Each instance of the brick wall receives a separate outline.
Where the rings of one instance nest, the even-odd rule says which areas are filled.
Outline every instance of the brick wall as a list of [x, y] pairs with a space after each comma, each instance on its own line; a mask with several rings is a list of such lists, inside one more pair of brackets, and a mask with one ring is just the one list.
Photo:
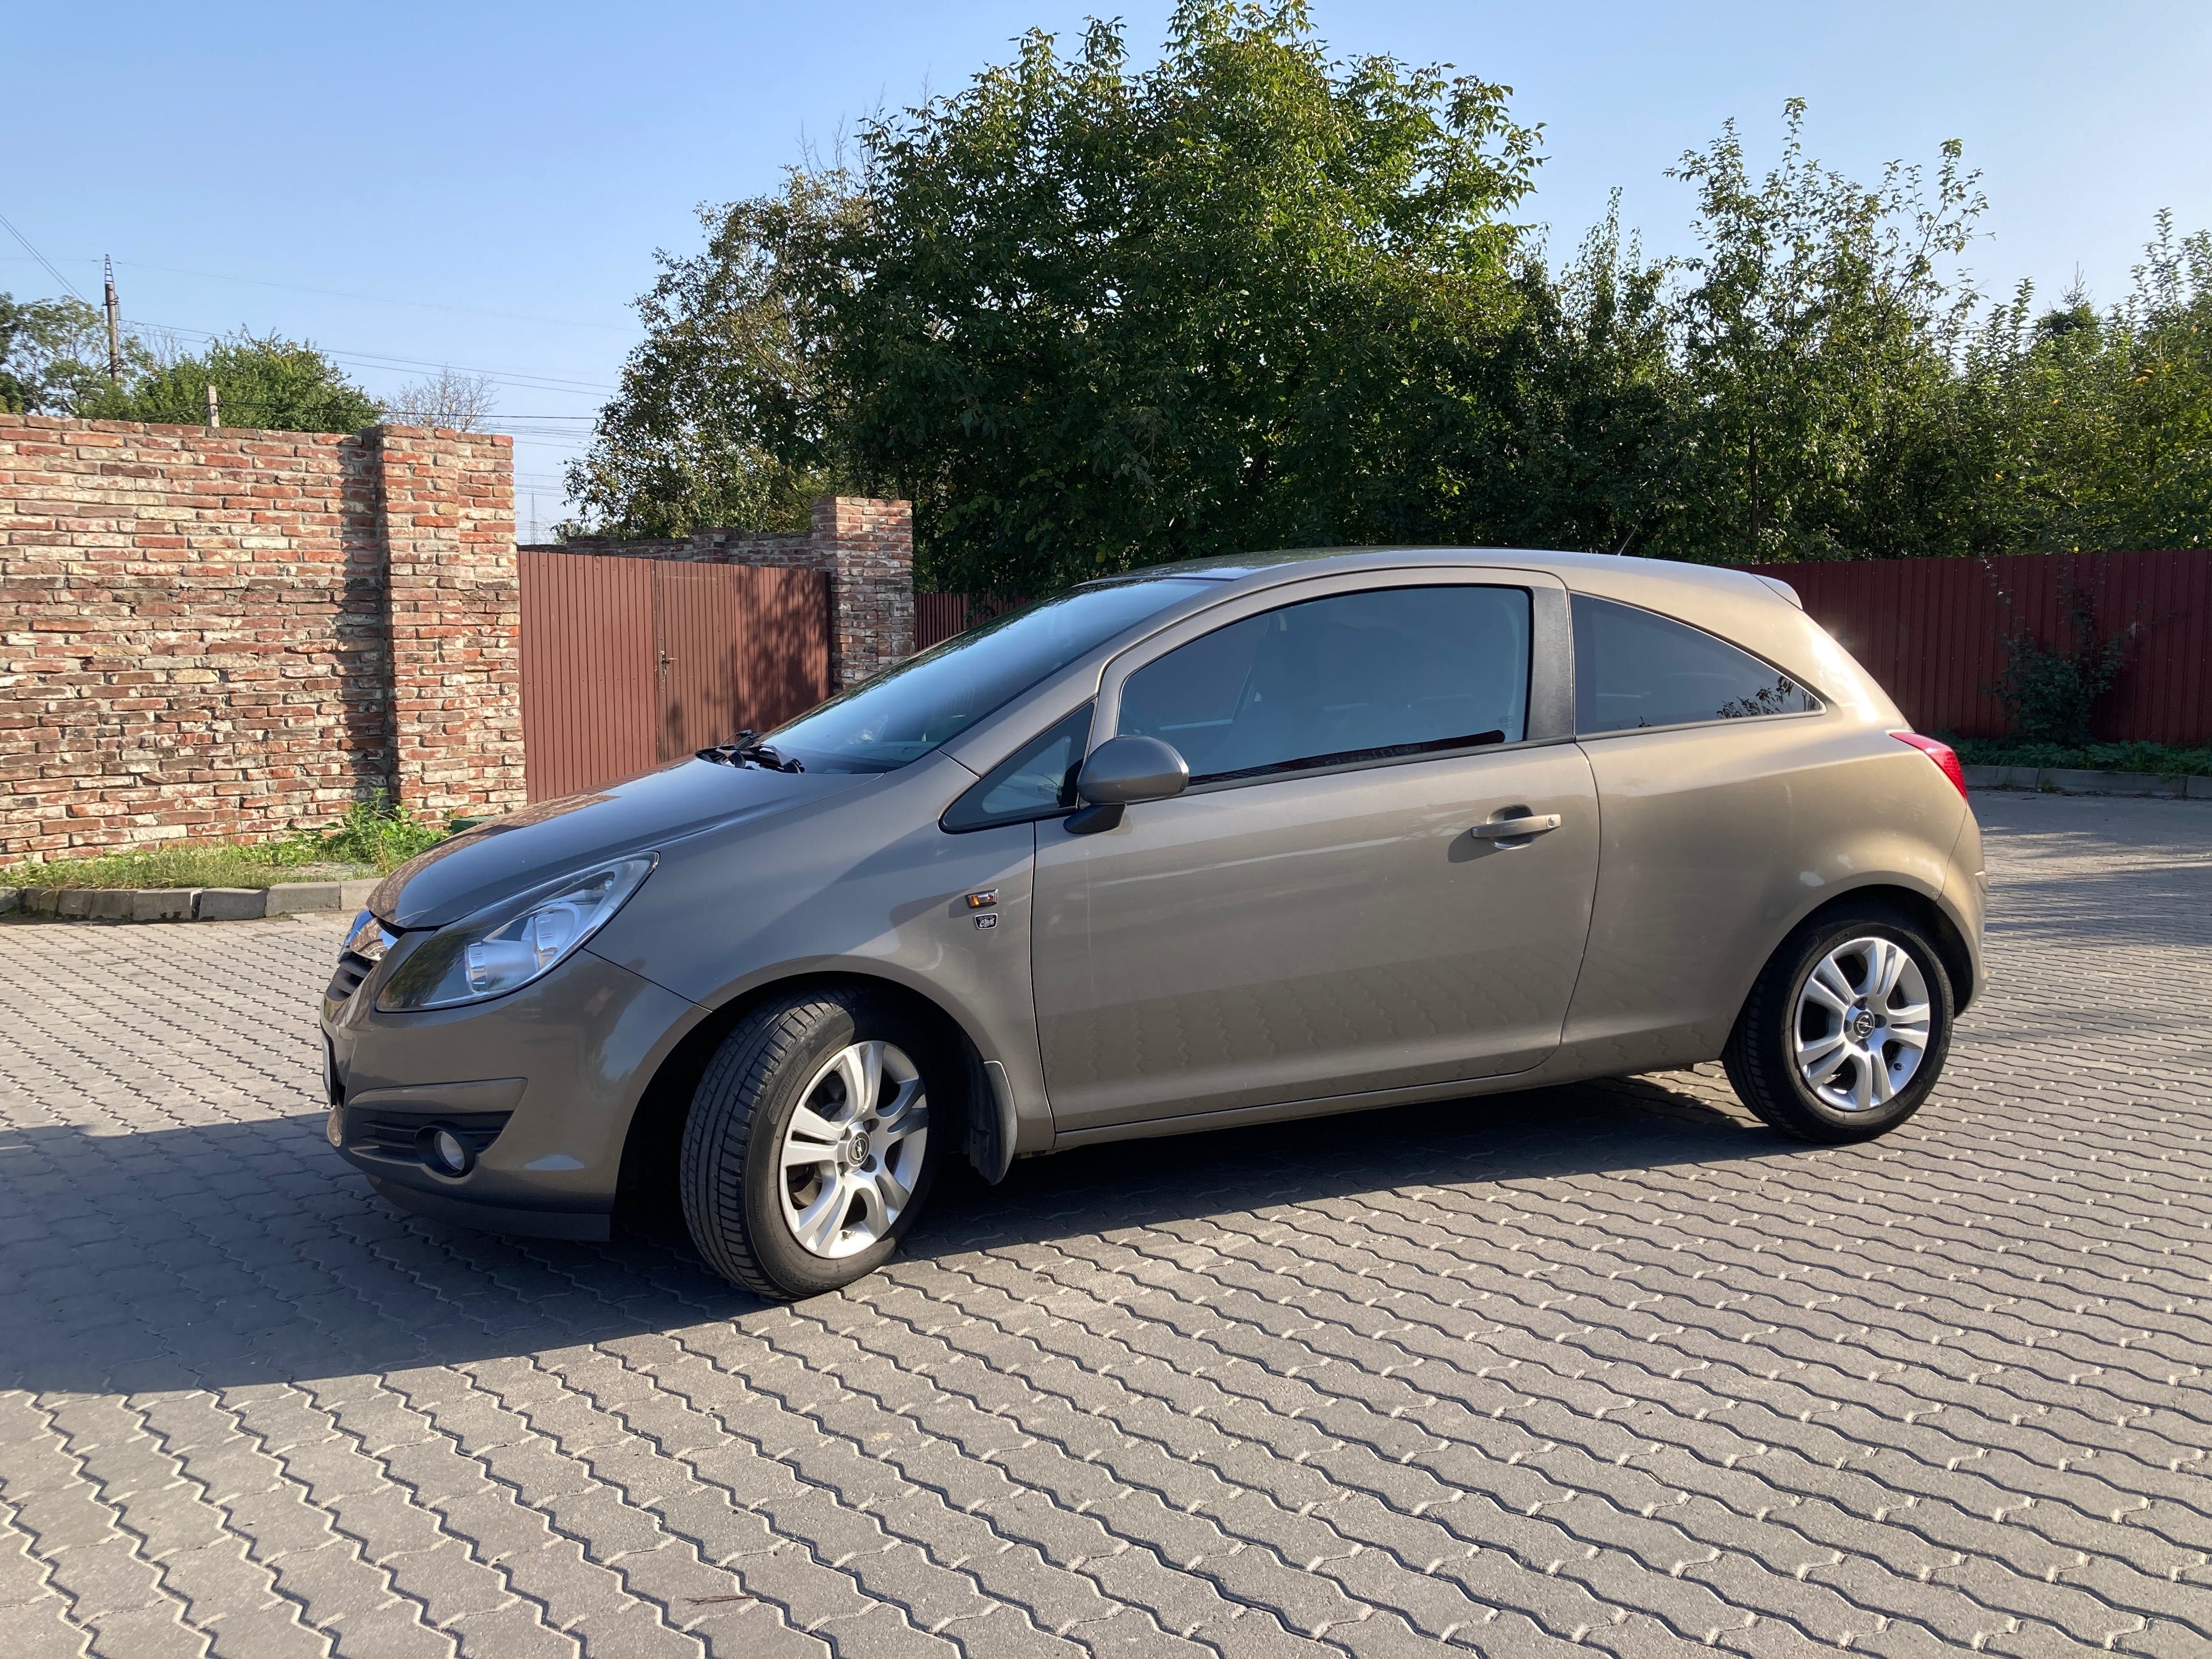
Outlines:
[[915, 647], [912, 512], [908, 501], [856, 497], [823, 497], [813, 504], [810, 529], [797, 532], [769, 532], [720, 528], [699, 530], [688, 538], [623, 541], [586, 538], [545, 546], [544, 550], [661, 558], [711, 563], [793, 566], [826, 570], [832, 575], [831, 683], [840, 688], [854, 685], [913, 653]]
[[387, 426], [380, 429], [378, 530], [387, 566], [393, 793], [432, 815], [507, 809], [522, 803], [524, 766], [520, 707], [520, 592], [514, 532], [511, 440]]
[[428, 812], [501, 811], [523, 799], [509, 439], [389, 427], [353, 434], [311, 434], [0, 416], [0, 857], [19, 858], [184, 836], [257, 836], [320, 824], [380, 788]]

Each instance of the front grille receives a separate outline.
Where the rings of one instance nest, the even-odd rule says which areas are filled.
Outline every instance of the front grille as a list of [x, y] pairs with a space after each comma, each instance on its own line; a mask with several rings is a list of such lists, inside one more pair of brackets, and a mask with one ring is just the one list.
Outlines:
[[350, 950], [341, 950], [335, 973], [325, 994], [328, 1000], [343, 1002], [349, 999], [374, 969], [375, 964], [368, 958]]
[[362, 1156], [398, 1162], [422, 1163], [421, 1143], [425, 1130], [436, 1127], [450, 1130], [468, 1146], [471, 1153], [479, 1156], [490, 1147], [512, 1116], [511, 1111], [437, 1114], [387, 1112], [348, 1108], [345, 1113], [343, 1138], [348, 1150]]

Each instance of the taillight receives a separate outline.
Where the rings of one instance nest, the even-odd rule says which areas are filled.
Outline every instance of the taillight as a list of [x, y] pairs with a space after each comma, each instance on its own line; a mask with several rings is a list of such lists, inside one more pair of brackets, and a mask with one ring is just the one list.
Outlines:
[[1931, 738], [1909, 732], [1897, 732], [1891, 734], [1898, 740], [1918, 750], [1929, 757], [1965, 798], [1968, 793], [1961, 763], [1955, 751], [1948, 745]]

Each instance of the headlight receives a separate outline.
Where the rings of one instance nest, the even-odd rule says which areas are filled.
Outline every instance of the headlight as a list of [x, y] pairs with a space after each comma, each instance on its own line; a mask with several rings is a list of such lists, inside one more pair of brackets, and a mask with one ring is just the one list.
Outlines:
[[409, 1012], [447, 1007], [489, 999], [514, 991], [549, 972], [613, 916], [654, 866], [654, 856], [645, 855], [610, 863], [501, 904], [440, 930], [401, 961], [377, 997], [376, 1006], [384, 1012]]

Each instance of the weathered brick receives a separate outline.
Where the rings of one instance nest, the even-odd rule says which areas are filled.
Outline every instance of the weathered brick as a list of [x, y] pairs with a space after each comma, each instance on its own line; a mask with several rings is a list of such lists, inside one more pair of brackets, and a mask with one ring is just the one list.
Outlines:
[[[179, 827], [218, 838], [270, 836], [326, 823], [349, 802], [383, 789], [426, 813], [501, 811], [523, 800], [510, 439], [390, 426], [349, 434], [290, 434], [0, 415], [0, 722], [13, 737], [0, 768], [0, 858], [42, 857], [145, 842]], [[398, 710], [422, 683], [436, 686], [464, 717], [417, 726]]]

